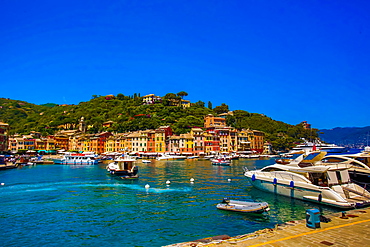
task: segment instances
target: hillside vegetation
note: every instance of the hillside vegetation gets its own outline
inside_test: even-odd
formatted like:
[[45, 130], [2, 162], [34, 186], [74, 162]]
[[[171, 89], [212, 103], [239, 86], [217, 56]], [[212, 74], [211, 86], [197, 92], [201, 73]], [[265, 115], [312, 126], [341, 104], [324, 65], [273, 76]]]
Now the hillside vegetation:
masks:
[[[212, 105], [209, 101], [206, 108], [204, 102], [199, 101], [186, 108], [170, 105], [180, 98], [172, 93], [163, 97], [163, 102], [149, 105], [143, 105], [142, 98], [137, 95], [127, 96], [120, 94], [113, 96], [100, 96], [94, 95], [90, 101], [86, 102], [82, 102], [77, 105], [57, 105], [52, 103], [41, 105], [36, 105], [22, 101], [0, 98], [0, 121], [10, 124], [10, 134], [28, 134], [32, 131], [40, 132], [43, 135], [51, 135], [60, 130], [65, 129], [76, 129], [81, 118], [84, 117], [89, 133], [96, 133], [104, 131], [108, 131], [121, 133], [125, 132], [150, 129], [155, 129], [161, 126], [171, 126], [175, 134], [188, 133], [192, 127], [203, 127], [204, 121], [204, 117], [208, 114], [218, 115], [229, 111], [228, 107], [225, 103], [212, 109]], [[317, 130], [306, 130], [300, 124], [294, 125], [290, 125], [270, 118], [261, 114], [248, 112], [243, 110], [235, 110], [233, 116], [230, 115], [226, 117], [227, 125], [239, 129], [251, 129], [265, 132], [267, 141], [270, 141], [276, 150], [283, 150], [291, 147], [295, 142], [299, 142], [301, 137], [308, 139], [317, 137]], [[111, 128], [106, 128], [101, 125], [107, 121], [113, 121], [114, 123]]]

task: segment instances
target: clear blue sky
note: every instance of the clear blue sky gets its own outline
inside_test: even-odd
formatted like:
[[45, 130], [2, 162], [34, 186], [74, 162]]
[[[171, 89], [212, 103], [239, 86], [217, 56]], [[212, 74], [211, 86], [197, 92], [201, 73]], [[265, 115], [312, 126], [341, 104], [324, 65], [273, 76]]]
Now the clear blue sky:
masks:
[[168, 93], [188, 92], [190, 101], [212, 102], [213, 107], [225, 103], [232, 109], [264, 114], [276, 120], [292, 124], [308, 121], [314, 128], [361, 127], [370, 125], [370, 1], [272, 0], [209, 1], [169, 0], [126, 1], [114, 0], [76, 1], [2, 0], [0, 7], [0, 67], [1, 97], [22, 100], [37, 104], [49, 103], [72, 104], [90, 100], [92, 95], [118, 94], [131, 95], [139, 92], [141, 96], [152, 93], [162, 97]]

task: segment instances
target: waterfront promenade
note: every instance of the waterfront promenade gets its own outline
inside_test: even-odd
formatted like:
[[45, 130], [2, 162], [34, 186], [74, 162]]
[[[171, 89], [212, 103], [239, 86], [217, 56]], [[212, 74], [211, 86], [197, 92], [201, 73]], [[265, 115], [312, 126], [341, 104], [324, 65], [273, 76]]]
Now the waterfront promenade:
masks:
[[346, 211], [346, 217], [342, 217], [342, 213], [336, 213], [325, 217], [330, 218], [331, 222], [325, 223], [321, 222], [320, 228], [313, 229], [306, 227], [306, 220], [294, 221], [278, 225], [273, 229], [265, 229], [249, 234], [233, 237], [229, 237], [225, 235], [216, 237], [207, 238], [185, 243], [174, 244], [166, 247], [211, 246], [223, 247], [230, 246], [245, 247], [243, 246], [253, 247], [262, 246], [266, 247], [287, 246], [304, 247], [315, 246], [348, 246], [352, 247], [363, 246], [369, 246], [370, 240], [370, 236], [369, 232], [370, 226], [370, 208]]

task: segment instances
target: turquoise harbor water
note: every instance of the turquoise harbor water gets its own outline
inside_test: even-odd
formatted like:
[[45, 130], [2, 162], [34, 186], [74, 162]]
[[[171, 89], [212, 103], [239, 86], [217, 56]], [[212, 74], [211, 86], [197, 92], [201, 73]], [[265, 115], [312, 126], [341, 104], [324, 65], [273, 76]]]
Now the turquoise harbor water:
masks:
[[[253, 169], [271, 164], [274, 160], [237, 160], [229, 167], [212, 166], [210, 161], [154, 161], [150, 164], [136, 163], [139, 167], [140, 178], [136, 180], [124, 180], [111, 176], [105, 169], [105, 165], [86, 166], [64, 165], [40, 165], [0, 171], [0, 183], [5, 183], [0, 188], [0, 225], [2, 229], [0, 236], [0, 242], [2, 246], [136, 246], [161, 246], [224, 234], [232, 236], [248, 233], [265, 228], [272, 228], [278, 223], [304, 218], [306, 209], [315, 207], [320, 209], [325, 214], [339, 211], [335, 209], [275, 195], [257, 190], [251, 186], [243, 175], [243, 166]], [[269, 202], [271, 210], [265, 215], [248, 215], [217, 210], [215, 206], [225, 197], [243, 200], [250, 199]], [[171, 181], [170, 186], [165, 185], [167, 180]], [[194, 183], [190, 183], [190, 178], [195, 178]], [[150, 185], [150, 189], [145, 189], [146, 184]]]

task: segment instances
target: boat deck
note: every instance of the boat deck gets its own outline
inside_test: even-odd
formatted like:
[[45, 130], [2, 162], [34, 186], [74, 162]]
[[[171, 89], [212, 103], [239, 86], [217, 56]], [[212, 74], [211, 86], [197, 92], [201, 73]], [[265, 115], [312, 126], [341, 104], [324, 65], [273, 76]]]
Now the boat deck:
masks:
[[370, 239], [369, 228], [370, 230], [370, 208], [361, 209], [346, 211], [346, 217], [342, 217], [342, 213], [338, 213], [330, 215], [324, 215], [332, 221], [327, 223], [320, 222], [321, 228], [312, 229], [306, 226], [306, 220], [294, 221], [278, 225], [273, 229], [265, 229], [249, 234], [233, 237], [225, 235], [207, 238], [184, 243], [174, 244], [166, 247], [210, 246], [216, 246], [220, 247], [233, 246], [239, 247], [246, 246], [252, 247], [263, 246], [267, 247], [284, 246], [360, 246], [368, 246]]

